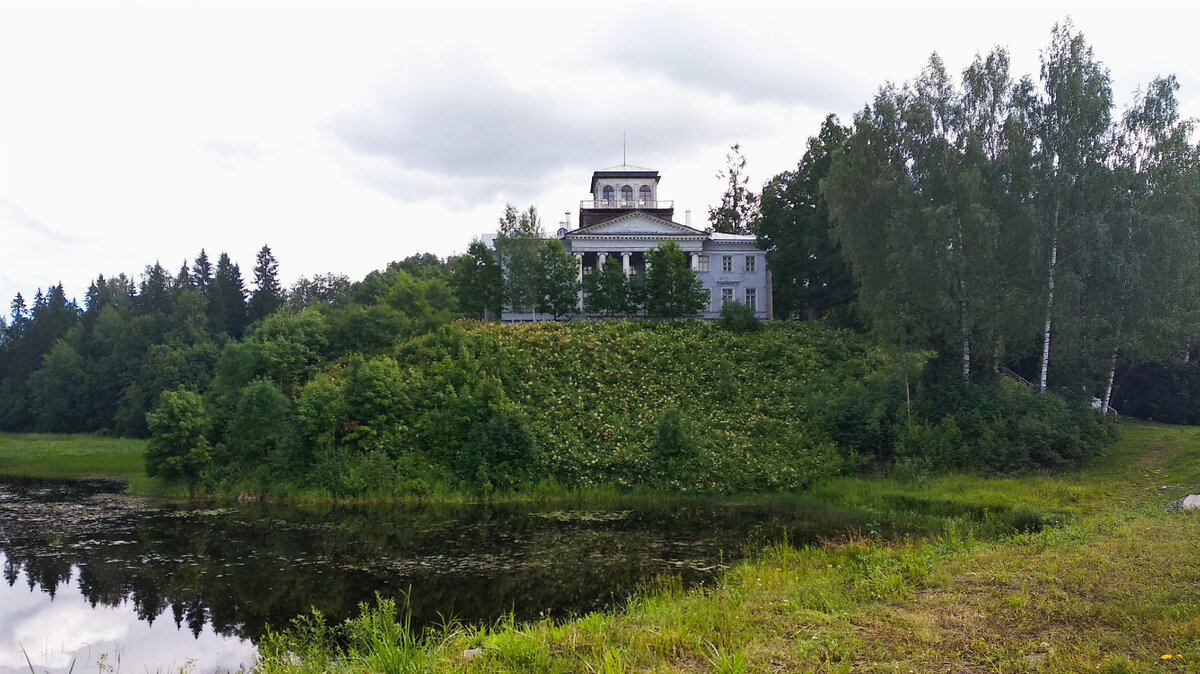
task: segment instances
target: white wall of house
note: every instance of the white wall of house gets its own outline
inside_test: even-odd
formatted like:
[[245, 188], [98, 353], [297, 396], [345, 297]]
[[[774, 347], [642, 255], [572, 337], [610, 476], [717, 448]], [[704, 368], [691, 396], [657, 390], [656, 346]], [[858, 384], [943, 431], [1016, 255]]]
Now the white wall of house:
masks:
[[[705, 318], [718, 318], [724, 300], [751, 304], [757, 317], [764, 320], [770, 319], [770, 283], [764, 251], [759, 249], [753, 236], [735, 239], [723, 238], [705, 240], [697, 270], [700, 281], [709, 293], [709, 303]], [[723, 237], [719, 233], [713, 237]]]

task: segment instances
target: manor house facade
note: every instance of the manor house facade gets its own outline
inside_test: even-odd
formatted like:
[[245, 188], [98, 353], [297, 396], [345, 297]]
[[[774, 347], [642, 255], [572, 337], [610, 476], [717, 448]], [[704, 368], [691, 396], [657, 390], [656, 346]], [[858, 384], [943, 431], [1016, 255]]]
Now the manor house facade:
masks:
[[[569, 211], [556, 234], [568, 252], [580, 261], [580, 280], [599, 269], [610, 256], [619, 259], [624, 272], [632, 278], [646, 273], [646, 253], [662, 243], [673, 240], [684, 253], [708, 295], [706, 306], [698, 317], [710, 319], [717, 318], [724, 303], [737, 302], [748, 305], [759, 319], [769, 319], [772, 307], [771, 280], [764, 252], [758, 247], [755, 235], [727, 234], [693, 228], [689, 210], [683, 224], [674, 221], [674, 202], [658, 199], [659, 171], [623, 165], [593, 172], [590, 186], [591, 198], [580, 203], [577, 227], [572, 227]], [[529, 320], [531, 316], [512, 314], [506, 311], [503, 320]], [[581, 292], [580, 311], [586, 314], [586, 299]]]

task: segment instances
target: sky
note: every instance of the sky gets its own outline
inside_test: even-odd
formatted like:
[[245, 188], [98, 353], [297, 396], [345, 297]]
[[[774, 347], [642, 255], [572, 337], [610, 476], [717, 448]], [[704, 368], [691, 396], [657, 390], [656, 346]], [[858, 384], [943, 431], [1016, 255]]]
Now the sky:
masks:
[[81, 303], [90, 280], [125, 272], [136, 279], [155, 260], [173, 274], [205, 248], [210, 260], [227, 251], [250, 286], [257, 251], [269, 244], [285, 286], [301, 277], [333, 272], [356, 280], [391, 261], [427, 251], [443, 257], [465, 251], [472, 238], [493, 231], [506, 203], [537, 207], [549, 232], [587, 197], [592, 171], [624, 163], [660, 170], [659, 199], [674, 200], [678, 222], [688, 209], [699, 227], [724, 190], [718, 174], [733, 143], [741, 146], [752, 188], [795, 166], [826, 114], [848, 123], [884, 83], [914, 80], [935, 50], [956, 77], [974, 57], [1000, 45], [1010, 52], [1013, 76], [1034, 75], [1054, 24], [1069, 17], [1110, 72], [1119, 113], [1157, 75], [1176, 74], [1184, 115], [1200, 117], [1200, 58], [1196, 49], [1200, 4], [1179, 2], [732, 3], [518, 2], [19, 2], [0, 0], [0, 297], [5, 301], [59, 283]]

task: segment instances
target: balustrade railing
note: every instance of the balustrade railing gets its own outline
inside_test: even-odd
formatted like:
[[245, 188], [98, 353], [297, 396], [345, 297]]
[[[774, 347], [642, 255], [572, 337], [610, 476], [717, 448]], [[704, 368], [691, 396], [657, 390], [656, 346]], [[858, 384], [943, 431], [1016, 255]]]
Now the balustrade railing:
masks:
[[580, 208], [587, 209], [628, 209], [632, 208], [645, 209], [666, 209], [673, 208], [673, 200], [657, 200], [635, 199], [623, 200], [625, 199], [595, 199], [593, 200], [584, 200], [580, 202]]

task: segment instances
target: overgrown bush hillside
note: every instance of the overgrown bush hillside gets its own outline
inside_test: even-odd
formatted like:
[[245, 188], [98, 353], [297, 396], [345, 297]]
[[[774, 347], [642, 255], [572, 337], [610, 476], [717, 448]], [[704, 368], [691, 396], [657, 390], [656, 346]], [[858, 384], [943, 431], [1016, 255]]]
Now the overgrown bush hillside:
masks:
[[[844, 388], [892, 373], [896, 365], [861, 337], [814, 326], [779, 324], [759, 332], [731, 332], [708, 323], [599, 322], [569, 325], [543, 323], [514, 326], [460, 325], [400, 347], [397, 357], [413, 378], [444, 369], [470, 370], [478, 366], [480, 376], [494, 379], [509, 411], [528, 422], [546, 474], [567, 485], [652, 483], [691, 489], [794, 489], [841, 470], [845, 461], [819, 423], [825, 401]], [[429, 446], [453, 446], [457, 439], [452, 435], [429, 439]]]
[[209, 491], [380, 497], [422, 495], [434, 491], [527, 491], [540, 488], [652, 488], [710, 492], [794, 490], [859, 466], [895, 466], [911, 472], [946, 468], [1008, 471], [1074, 465], [1094, 454], [1110, 436], [1098, 416], [1053, 397], [1002, 384], [973, 386], [957, 407], [924, 404], [919, 385], [925, 354], [897, 360], [866, 337], [813, 324], [775, 323], [756, 329], [700, 322], [657, 323], [617, 321], [501, 326], [461, 321], [399, 343], [386, 355], [352, 354], [321, 360], [326, 328], [318, 313], [271, 317], [243, 342], [226, 345], [205, 395], [181, 389], [163, 393], [148, 421], [153, 433], [146, 457], [149, 475]]

